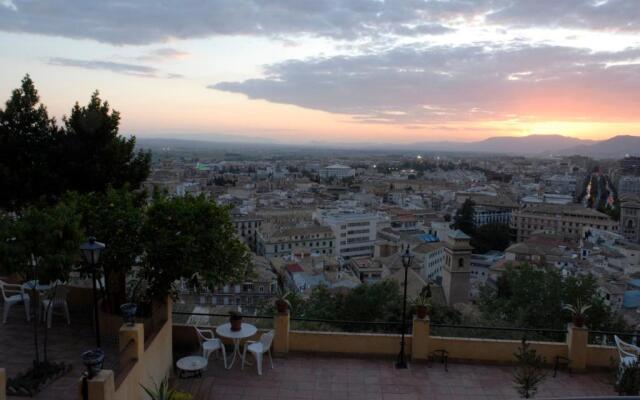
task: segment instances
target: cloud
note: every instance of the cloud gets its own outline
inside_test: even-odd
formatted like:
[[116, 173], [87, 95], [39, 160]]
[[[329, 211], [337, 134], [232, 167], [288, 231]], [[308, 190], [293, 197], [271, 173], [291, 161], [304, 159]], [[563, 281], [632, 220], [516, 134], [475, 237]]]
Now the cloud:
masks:
[[160, 48], [151, 51], [141, 56], [137, 57], [138, 60], [145, 61], [159, 61], [159, 62], [171, 60], [176, 60], [183, 59], [189, 56], [188, 52], [183, 51], [173, 48]]
[[153, 67], [143, 65], [97, 60], [82, 60], [57, 57], [49, 59], [48, 63], [51, 65], [69, 67], [73, 67], [91, 70], [104, 70], [120, 74], [129, 75], [138, 77], [157, 78], [168, 78], [170, 79], [181, 78], [182, 76], [178, 74], [167, 74]]
[[492, 11], [488, 13], [486, 18], [488, 22], [506, 25], [524, 27], [555, 27], [618, 31], [640, 31], [640, 3], [636, 0], [518, 0], [504, 0], [494, 2]]
[[191, 0], [160, 2], [153, 0], [127, 0], [88, 2], [84, 0], [0, 0], [0, 31], [24, 32], [94, 40], [115, 44], [146, 44], [164, 42], [174, 39], [199, 38], [220, 35], [254, 35], [270, 37], [297, 36], [303, 34], [342, 40], [367, 39], [391, 36], [437, 35], [450, 32], [455, 24], [485, 22], [506, 26], [531, 27], [558, 27], [640, 32], [640, 7], [637, 0], [375, 0], [316, 0], [312, 1], [290, 0], [217, 0], [213, 1]]
[[160, 2], [153, 0], [128, 0], [91, 2], [89, 6], [85, 0], [11, 0], [11, 6], [0, 7], [0, 31], [25, 32], [75, 38], [86, 38], [114, 44], [146, 44], [167, 41], [174, 38], [181, 39], [225, 35], [293, 36], [302, 34], [339, 39], [353, 39], [383, 35], [406, 34], [439, 34], [448, 32], [450, 28], [442, 26], [440, 21], [472, 12], [476, 8], [471, 0], [386, 0], [317, 0], [311, 1], [289, 0], [270, 1], [256, 0], [219, 0], [213, 1], [191, 0]]
[[210, 85], [211, 89], [243, 94], [252, 99], [259, 99], [335, 113], [348, 114], [363, 122], [417, 124], [450, 121], [543, 118], [579, 119], [587, 116], [601, 119], [636, 118], [640, 97], [640, 47], [618, 52], [594, 52], [584, 49], [556, 46], [534, 46], [515, 42], [510, 45], [495, 47], [490, 44], [482, 44], [452, 47], [445, 46], [418, 48], [411, 46], [397, 47], [382, 53], [288, 61], [264, 67], [265, 78], [233, 82], [221, 82]]

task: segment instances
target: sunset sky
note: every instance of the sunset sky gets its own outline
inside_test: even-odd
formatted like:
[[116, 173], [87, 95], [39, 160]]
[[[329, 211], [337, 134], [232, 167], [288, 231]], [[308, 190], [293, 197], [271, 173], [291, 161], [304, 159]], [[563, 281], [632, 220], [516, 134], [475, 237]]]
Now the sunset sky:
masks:
[[0, 98], [3, 103], [27, 72], [31, 74], [50, 113], [60, 119], [76, 101], [86, 103], [95, 88], [122, 114], [122, 132], [143, 137], [205, 138], [210, 133], [275, 139], [284, 142], [405, 142], [450, 140], [469, 141], [494, 136], [517, 136], [542, 133], [597, 139], [620, 134], [640, 134], [640, 0], [623, 0], [153, 0], [0, 0]]

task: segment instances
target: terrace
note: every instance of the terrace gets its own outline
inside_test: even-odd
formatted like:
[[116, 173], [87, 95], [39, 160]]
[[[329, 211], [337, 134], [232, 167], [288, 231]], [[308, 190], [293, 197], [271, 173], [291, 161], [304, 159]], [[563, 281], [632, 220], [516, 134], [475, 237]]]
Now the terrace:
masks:
[[[176, 388], [190, 393], [198, 400], [219, 398], [232, 399], [480, 399], [509, 399], [518, 397], [511, 376], [513, 355], [520, 343], [517, 338], [526, 335], [532, 345], [550, 363], [548, 377], [539, 387], [536, 398], [554, 398], [614, 396], [611, 373], [606, 370], [617, 355], [614, 347], [588, 343], [602, 343], [604, 333], [569, 327], [568, 332], [431, 325], [428, 320], [413, 320], [407, 340], [407, 355], [412, 358], [407, 370], [395, 369], [394, 361], [399, 349], [400, 335], [388, 332], [397, 330], [393, 323], [381, 324], [291, 319], [287, 314], [270, 317], [247, 317], [244, 321], [254, 324], [262, 331], [275, 329], [273, 349], [276, 354], [273, 370], [265, 367], [262, 377], [257, 375], [253, 365], [241, 370], [237, 364], [230, 370], [223, 369], [222, 361], [212, 358], [202, 378], [179, 379], [172, 367], [180, 356], [191, 354], [201, 354], [192, 323], [214, 326], [226, 319], [225, 315], [166, 312], [166, 319], [152, 335], [144, 332], [154, 327], [145, 320], [133, 327], [120, 327], [117, 340], [108, 345], [104, 374], [89, 382], [89, 399], [143, 399], [138, 382], [148, 385], [163, 378], [169, 372], [174, 372], [172, 381]], [[84, 370], [78, 354], [93, 346], [93, 328], [78, 315], [70, 327], [58, 320], [51, 329], [51, 359], [73, 363], [73, 370], [53, 383], [34, 398], [40, 399], [78, 398], [80, 376]], [[14, 318], [0, 329], [0, 358], [8, 376], [29, 367], [33, 351], [27, 332], [31, 325]], [[553, 378], [553, 361], [557, 355], [571, 359], [571, 373], [563, 366]], [[450, 359], [447, 372], [439, 359], [428, 361], [433, 350], [448, 350]]]

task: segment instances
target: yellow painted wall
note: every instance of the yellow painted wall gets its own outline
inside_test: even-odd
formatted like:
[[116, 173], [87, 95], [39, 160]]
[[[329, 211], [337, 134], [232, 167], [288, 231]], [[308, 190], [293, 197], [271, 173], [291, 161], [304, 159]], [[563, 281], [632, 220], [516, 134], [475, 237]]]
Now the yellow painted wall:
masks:
[[619, 358], [618, 353], [616, 348], [611, 346], [593, 345], [587, 345], [587, 367], [603, 367], [608, 368], [612, 366], [612, 359], [614, 364], [618, 362]]
[[131, 400], [148, 399], [148, 397], [141, 388], [140, 384], [144, 385], [148, 387], [153, 387], [155, 383], [159, 383], [170, 374], [173, 367], [172, 336], [173, 327], [171, 310], [172, 308], [170, 302], [167, 308], [168, 314], [166, 323], [154, 338], [152, 342], [143, 353], [141, 357], [115, 392], [114, 400]]
[[[508, 363], [513, 362], [515, 353], [520, 345], [521, 341], [511, 340], [483, 339], [467, 338], [456, 338], [431, 336], [429, 347], [431, 351], [442, 349], [447, 350], [451, 359], [500, 363]], [[556, 355], [567, 357], [568, 349], [566, 343], [539, 342], [531, 341], [530, 344], [541, 356], [545, 357], [548, 364], [554, 364]]]
[[[345, 333], [335, 332], [290, 331], [289, 343], [290, 351], [307, 352], [332, 353], [355, 354], [382, 355], [398, 355], [401, 336], [396, 334]], [[411, 335], [406, 335], [406, 353], [411, 354]]]

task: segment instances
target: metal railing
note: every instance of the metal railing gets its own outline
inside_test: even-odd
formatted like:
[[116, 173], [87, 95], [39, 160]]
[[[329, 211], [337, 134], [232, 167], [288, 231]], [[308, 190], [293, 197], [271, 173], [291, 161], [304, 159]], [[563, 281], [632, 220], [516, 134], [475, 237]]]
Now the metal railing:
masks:
[[[369, 321], [347, 320], [319, 319], [315, 318], [291, 318], [291, 330], [321, 331], [367, 333], [382, 333], [401, 334], [402, 321]], [[411, 333], [412, 327], [412, 322], [407, 319], [405, 327], [405, 334]]]
[[[445, 324], [431, 323], [431, 336], [438, 336], [489, 339], [519, 340], [523, 338], [530, 340], [556, 342], [565, 342], [567, 331], [563, 329], [533, 328], [503, 327]], [[290, 330], [366, 333], [378, 333], [401, 334], [402, 321], [369, 321], [290, 317]], [[174, 322], [186, 324], [193, 324], [207, 326], [214, 326], [228, 322], [229, 314], [223, 313], [205, 313], [173, 311]], [[243, 320], [248, 321], [255, 320], [258, 327], [273, 327], [272, 322], [264, 323], [275, 318], [271, 315], [243, 315]], [[406, 320], [405, 334], [411, 334], [412, 328], [412, 320]], [[203, 317], [208, 319], [196, 324], [190, 317]]]
[[460, 337], [487, 339], [510, 340], [520, 340], [524, 339], [529, 340], [555, 342], [565, 342], [567, 331], [563, 329], [531, 328], [505, 327], [483, 326], [463, 325], [441, 324], [431, 324], [431, 336]]
[[588, 344], [598, 345], [615, 346], [615, 341], [614, 337], [617, 336], [624, 341], [637, 345], [640, 341], [640, 332], [636, 331], [630, 332], [604, 331], [590, 330], [588, 336]]

